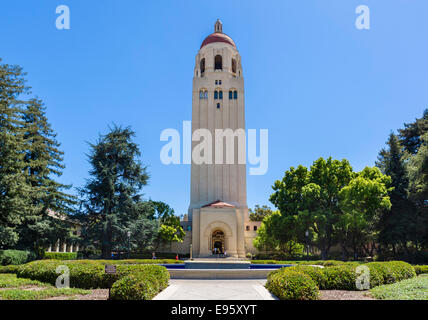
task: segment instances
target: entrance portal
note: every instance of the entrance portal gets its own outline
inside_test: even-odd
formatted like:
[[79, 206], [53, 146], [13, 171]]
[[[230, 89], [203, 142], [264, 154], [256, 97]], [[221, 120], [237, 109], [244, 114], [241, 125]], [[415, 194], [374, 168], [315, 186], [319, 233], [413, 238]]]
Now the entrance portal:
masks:
[[211, 240], [211, 244], [210, 248], [213, 254], [218, 253], [224, 253], [226, 248], [225, 247], [225, 237], [223, 231], [218, 230], [213, 232]]

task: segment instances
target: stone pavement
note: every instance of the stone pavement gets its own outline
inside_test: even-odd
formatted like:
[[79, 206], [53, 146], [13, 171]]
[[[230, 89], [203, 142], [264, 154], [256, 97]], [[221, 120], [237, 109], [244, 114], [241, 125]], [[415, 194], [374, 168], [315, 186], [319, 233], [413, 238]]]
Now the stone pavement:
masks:
[[172, 279], [169, 286], [152, 300], [276, 300], [277, 298], [271, 294], [268, 290], [263, 287], [267, 280], [204, 280]]

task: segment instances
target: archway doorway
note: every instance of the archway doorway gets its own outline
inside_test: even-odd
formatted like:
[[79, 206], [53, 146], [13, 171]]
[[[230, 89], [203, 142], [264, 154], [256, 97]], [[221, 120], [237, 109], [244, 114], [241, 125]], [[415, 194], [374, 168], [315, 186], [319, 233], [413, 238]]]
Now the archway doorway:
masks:
[[213, 254], [217, 253], [217, 254], [221, 253], [220, 254], [224, 253], [226, 249], [225, 246], [225, 236], [222, 230], [217, 230], [212, 233], [211, 242], [211, 250]]

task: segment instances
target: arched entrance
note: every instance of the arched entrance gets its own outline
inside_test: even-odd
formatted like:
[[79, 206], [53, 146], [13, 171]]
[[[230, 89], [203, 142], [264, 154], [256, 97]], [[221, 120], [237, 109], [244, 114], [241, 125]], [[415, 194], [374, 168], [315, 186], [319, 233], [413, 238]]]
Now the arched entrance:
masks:
[[222, 230], [217, 230], [212, 233], [212, 234], [210, 246], [210, 249], [212, 253], [224, 253], [226, 249], [225, 246], [225, 236]]

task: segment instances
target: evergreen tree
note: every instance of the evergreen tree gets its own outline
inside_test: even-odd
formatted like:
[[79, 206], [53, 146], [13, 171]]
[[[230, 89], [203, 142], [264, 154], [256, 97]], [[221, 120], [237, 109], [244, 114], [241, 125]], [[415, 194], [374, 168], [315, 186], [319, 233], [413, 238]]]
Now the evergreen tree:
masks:
[[414, 155], [417, 153], [422, 143], [421, 137], [428, 131], [428, 109], [425, 109], [422, 118], [416, 119], [413, 123], [404, 124], [404, 128], [399, 130], [399, 135], [400, 143], [409, 154]]
[[56, 134], [51, 127], [46, 116], [46, 110], [42, 102], [37, 99], [31, 99], [26, 105], [22, 117], [22, 129], [25, 141], [24, 170], [26, 181], [30, 188], [29, 196], [32, 206], [24, 224], [19, 227], [20, 238], [19, 245], [24, 248], [39, 248], [53, 242], [60, 238], [64, 240], [71, 237], [72, 231], [65, 220], [70, 216], [71, 206], [75, 204], [75, 197], [63, 192], [71, 187], [57, 182], [54, 178], [62, 175], [63, 166], [63, 152], [59, 150], [60, 145], [56, 139]]
[[84, 198], [83, 207], [86, 223], [84, 233], [87, 241], [101, 248], [103, 258], [110, 258], [113, 250], [121, 250], [126, 249], [128, 241], [134, 247], [138, 245], [148, 246], [154, 239], [159, 228], [158, 221], [153, 218], [153, 207], [141, 199], [141, 189], [148, 181], [149, 175], [138, 159], [140, 152], [138, 146], [131, 140], [135, 135], [131, 129], [114, 126], [109, 133], [101, 137], [96, 144], [91, 144], [91, 152], [89, 156], [89, 161], [91, 165], [90, 178], [81, 191]]
[[[385, 246], [392, 246], [393, 254], [397, 253], [397, 245], [407, 251], [407, 243], [413, 239], [415, 232], [416, 214], [415, 207], [408, 197], [409, 178], [404, 159], [405, 155], [402, 147], [398, 138], [395, 134], [391, 133], [387, 142], [387, 148], [380, 151], [376, 164], [384, 174], [390, 176], [392, 180], [391, 185], [394, 189], [390, 192], [391, 210], [385, 210], [379, 222], [379, 242]], [[413, 143], [411, 148], [415, 150], [421, 148], [418, 141], [417, 146]]]
[[0, 248], [11, 247], [15, 245], [19, 239], [19, 235], [15, 228], [22, 223], [30, 210], [31, 204], [28, 197], [29, 189], [23, 172], [24, 164], [24, 153], [25, 143], [20, 120], [23, 102], [19, 100], [19, 95], [30, 92], [25, 83], [24, 74], [21, 67], [4, 64], [0, 64]]

